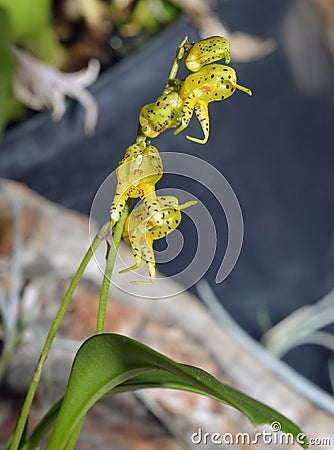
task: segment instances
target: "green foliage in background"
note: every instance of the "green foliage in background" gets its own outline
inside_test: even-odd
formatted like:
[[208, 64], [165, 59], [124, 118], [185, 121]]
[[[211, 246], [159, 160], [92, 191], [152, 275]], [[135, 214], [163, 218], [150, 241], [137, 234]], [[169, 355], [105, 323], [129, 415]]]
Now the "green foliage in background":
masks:
[[[55, 67], [64, 69], [72, 57], [68, 48], [61, 43], [54, 26], [53, 0], [0, 0], [0, 103], [0, 133], [10, 121], [19, 119], [23, 115], [24, 109], [23, 105], [13, 97], [12, 83], [15, 72], [14, 60], [10, 53], [10, 48], [8, 44], [18, 45], [32, 52], [35, 57]], [[110, 30], [105, 32], [100, 43], [102, 52], [103, 47], [110, 41], [110, 60], [114, 60], [112, 55], [116, 54], [116, 59], [122, 58], [149, 39], [152, 35], [160, 30], [165, 25], [173, 21], [177, 16], [179, 10], [167, 0], [140, 0], [133, 4], [110, 0], [109, 16], [110, 24]], [[87, 13], [77, 2], [78, 13]], [[88, 8], [99, 8], [97, 3], [91, 2]], [[82, 42], [82, 46], [89, 45], [89, 36], [86, 32], [87, 41]], [[117, 39], [117, 46], [113, 46], [115, 35]], [[72, 27], [71, 22], [66, 25]], [[99, 59], [98, 53], [94, 56]], [[66, 16], [62, 19], [66, 22]], [[133, 43], [133, 37], [137, 37]]]
[[9, 18], [9, 22], [11, 30], [12, 40], [17, 44], [21, 44], [32, 51], [36, 56], [45, 61], [57, 66], [61, 66], [64, 62], [64, 51], [57, 38], [52, 27], [52, 0], [35, 0], [31, 2], [24, 0], [0, 0], [0, 5], [6, 12]]
[[12, 30], [13, 38], [17, 41], [21, 41], [33, 38], [42, 32], [46, 28], [49, 26], [51, 14], [51, 0], [34, 0], [32, 3], [25, 0], [0, 0], [0, 4], [7, 12], [10, 18], [10, 22]]
[[12, 83], [15, 67], [14, 62], [14, 58], [10, 49], [11, 37], [11, 31], [9, 21], [9, 17], [5, 9], [0, 7], [0, 62], [1, 60], [0, 69], [0, 133], [7, 122], [7, 118], [11, 115], [12, 103]]
[[0, 113], [0, 133], [8, 122], [19, 117], [23, 112], [23, 107], [13, 96], [13, 91], [12, 86], [15, 73], [15, 61], [10, 49], [10, 45], [21, 45], [30, 50], [40, 59], [58, 67], [62, 66], [66, 60], [65, 51], [59, 42], [52, 27], [51, 14], [52, 5], [50, 0], [34, 0], [32, 3], [25, 0], [0, 0]]

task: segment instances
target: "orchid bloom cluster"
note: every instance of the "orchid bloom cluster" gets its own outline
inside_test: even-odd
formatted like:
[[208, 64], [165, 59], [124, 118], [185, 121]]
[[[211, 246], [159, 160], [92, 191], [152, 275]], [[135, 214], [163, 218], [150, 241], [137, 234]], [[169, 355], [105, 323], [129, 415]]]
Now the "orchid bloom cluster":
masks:
[[229, 97], [238, 89], [252, 95], [251, 90], [238, 84], [235, 70], [232, 67], [220, 64], [213, 64], [213, 62], [225, 58], [226, 63], [230, 63], [230, 53], [228, 41], [220, 36], [214, 36], [193, 44], [185, 43], [185, 51], [189, 53], [185, 59], [186, 66], [192, 73], [183, 80], [172, 80], [164, 90], [162, 95], [154, 103], [144, 106], [141, 111], [139, 120], [144, 134], [152, 139], [168, 128], [180, 127], [173, 134], [177, 134], [182, 131], [188, 126], [194, 111], [199, 121], [205, 137], [201, 140], [193, 137], [185, 136], [190, 140], [204, 145], [209, 137], [209, 126], [208, 103], [223, 100]]
[[[110, 211], [112, 228], [119, 219], [128, 199], [140, 198], [143, 202], [128, 215], [122, 236], [131, 246], [136, 263], [121, 273], [139, 268], [143, 257], [146, 262], [151, 281], [147, 282], [132, 282], [138, 284], [152, 284], [156, 276], [156, 271], [153, 248], [154, 240], [162, 238], [177, 228], [182, 218], [181, 211], [197, 202], [193, 200], [179, 206], [177, 197], [171, 196], [156, 196], [155, 186], [163, 174], [162, 162], [158, 150], [146, 138], [154, 138], [167, 129], [179, 127], [173, 134], [178, 134], [188, 126], [194, 112], [200, 123], [204, 134], [203, 139], [186, 136], [189, 140], [202, 144], [206, 143], [209, 137], [210, 126], [208, 110], [208, 103], [226, 99], [238, 89], [252, 95], [249, 89], [238, 84], [235, 70], [229, 66], [213, 63], [224, 58], [226, 63], [230, 63], [230, 53], [229, 42], [221, 36], [214, 36], [192, 44], [185, 38], [178, 48], [176, 57], [166, 86], [155, 102], [144, 106], [139, 115], [139, 129], [136, 142], [128, 147], [116, 171], [118, 183]], [[182, 80], [176, 78], [177, 70], [184, 57], [186, 66], [192, 73]]]

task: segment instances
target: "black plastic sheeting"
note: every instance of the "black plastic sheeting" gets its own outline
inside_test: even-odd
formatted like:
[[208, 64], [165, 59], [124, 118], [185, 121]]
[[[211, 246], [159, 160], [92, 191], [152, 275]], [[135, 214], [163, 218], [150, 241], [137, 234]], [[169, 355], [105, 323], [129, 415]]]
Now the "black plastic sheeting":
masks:
[[[215, 277], [226, 247], [226, 221], [215, 200], [196, 180], [163, 178], [157, 187], [175, 186], [191, 192], [205, 203], [216, 221], [219, 246], [214, 260], [205, 277], [220, 300], [241, 326], [257, 339], [262, 335], [258, 316], [264, 313], [275, 323], [303, 305], [313, 303], [331, 289], [334, 283], [334, 176], [333, 83], [333, 66], [321, 42], [317, 28], [304, 23], [301, 2], [277, 0], [235, 0], [221, 6], [219, 13], [230, 27], [264, 37], [274, 37], [279, 45], [273, 54], [255, 62], [239, 64], [231, 63], [237, 70], [239, 83], [251, 88], [254, 94], [251, 98], [240, 91], [224, 102], [210, 104], [211, 134], [208, 144], [203, 146], [187, 141], [184, 135], [202, 136], [194, 118], [186, 132], [174, 137], [170, 130], [153, 141], [160, 151], [178, 151], [201, 157], [220, 170], [230, 183], [238, 197], [244, 218], [245, 232], [243, 248], [237, 264], [231, 275], [221, 284], [215, 284]], [[78, 104], [72, 104], [61, 123], [53, 123], [48, 113], [43, 113], [10, 130], [0, 142], [0, 175], [23, 182], [43, 195], [68, 207], [88, 213], [95, 194], [101, 183], [115, 168], [125, 150], [134, 140], [137, 128], [138, 113], [143, 104], [152, 102], [161, 92], [178, 44], [186, 34], [192, 40], [198, 40], [198, 34], [184, 18], [164, 31], [143, 50], [127, 58], [101, 77], [92, 89], [98, 103], [100, 113], [95, 137], [86, 138], [83, 132], [83, 112]], [[292, 366], [326, 389], [330, 388], [326, 362], [331, 352], [319, 347], [303, 346], [295, 349], [285, 358]], [[186, 240], [181, 256], [169, 263], [159, 265], [159, 270], [167, 275], [175, 273], [193, 256], [193, 243], [197, 240], [194, 228], [185, 219], [180, 226]], [[288, 30], [300, 44], [295, 53], [295, 42], [287, 40]], [[180, 314], [187, 315], [180, 304]]]

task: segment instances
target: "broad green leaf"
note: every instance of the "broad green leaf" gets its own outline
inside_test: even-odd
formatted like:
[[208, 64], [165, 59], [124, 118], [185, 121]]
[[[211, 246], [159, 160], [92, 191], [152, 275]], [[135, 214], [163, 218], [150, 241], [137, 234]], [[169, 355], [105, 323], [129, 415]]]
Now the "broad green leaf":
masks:
[[[65, 447], [72, 434], [77, 428], [91, 406], [101, 397], [119, 392], [147, 387], [166, 387], [191, 391], [208, 396], [217, 400], [233, 406], [247, 416], [254, 425], [265, 424], [280, 422], [282, 431], [296, 436], [302, 432], [297, 426], [288, 419], [271, 408], [220, 382], [208, 373], [198, 368], [177, 363], [165, 356], [134, 340], [124, 336], [115, 334], [100, 334], [92, 337], [83, 343], [77, 354], [72, 367], [67, 389], [48, 443], [46, 450], [60, 450]], [[307, 446], [305, 437], [303, 447]]]

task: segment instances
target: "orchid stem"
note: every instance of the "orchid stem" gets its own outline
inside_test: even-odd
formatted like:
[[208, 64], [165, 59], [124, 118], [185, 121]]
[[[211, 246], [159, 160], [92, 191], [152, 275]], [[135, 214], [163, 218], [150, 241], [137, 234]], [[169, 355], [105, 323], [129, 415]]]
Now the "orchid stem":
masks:
[[115, 227], [112, 241], [109, 246], [107, 255], [106, 260], [106, 266], [102, 283], [100, 292], [100, 296], [97, 319], [96, 328], [96, 334], [100, 334], [104, 332], [105, 326], [105, 321], [107, 304], [110, 285], [111, 278], [116, 258], [127, 216], [128, 216], [130, 207], [127, 202], [123, 210], [122, 214]]
[[176, 51], [176, 56], [173, 62], [168, 78], [168, 80], [165, 87], [166, 88], [170, 87], [174, 85], [179, 68], [181, 62], [184, 56], [187, 46], [189, 46], [188, 36], [185, 36], [183, 40], [181, 42]]
[[103, 237], [101, 232], [99, 232], [94, 239], [82, 260], [65, 294], [56, 316], [51, 326], [42, 350], [30, 385], [13, 435], [9, 450], [18, 450], [20, 443], [26, 424], [31, 406], [47, 359], [50, 348], [72, 297], [75, 290], [86, 268], [94, 253], [102, 241]]

